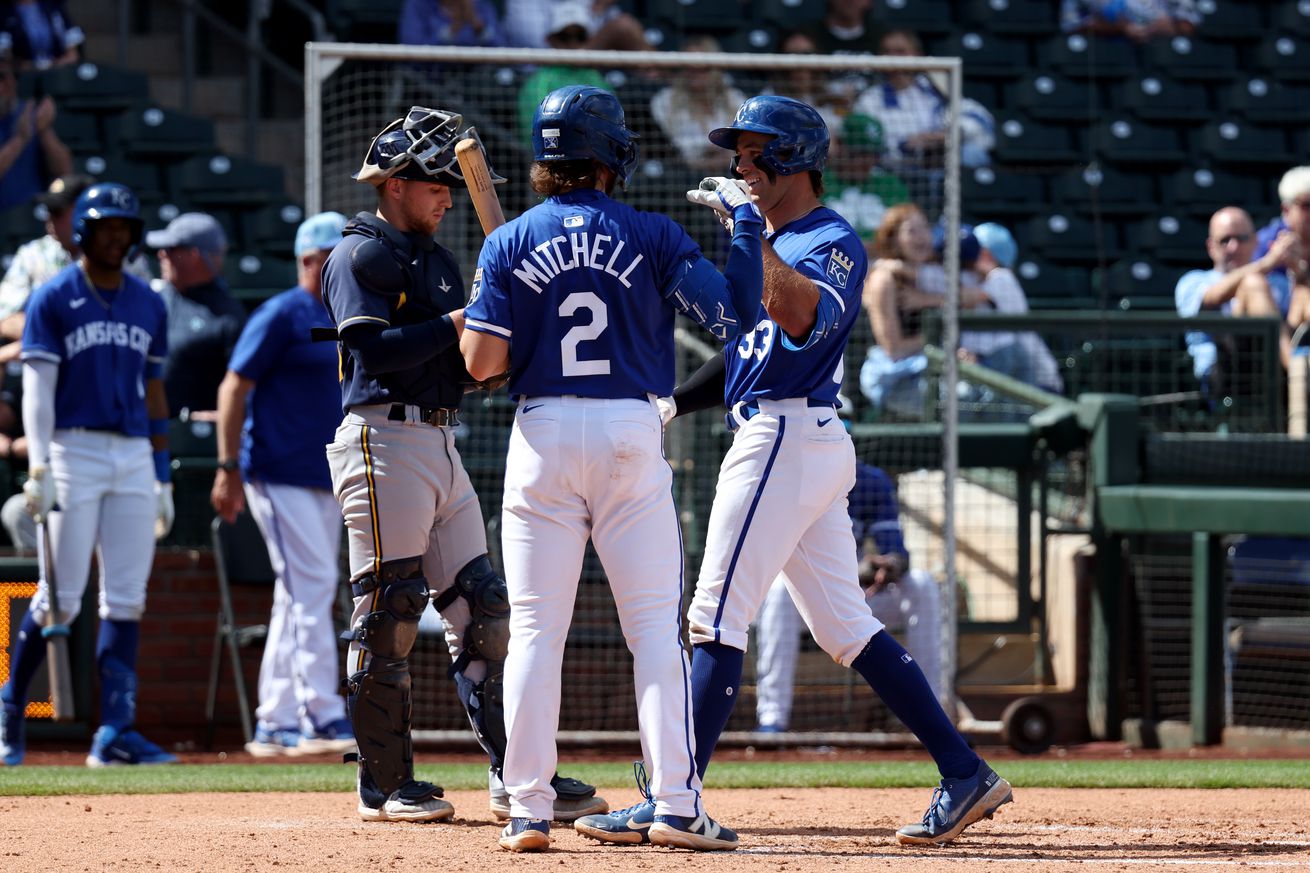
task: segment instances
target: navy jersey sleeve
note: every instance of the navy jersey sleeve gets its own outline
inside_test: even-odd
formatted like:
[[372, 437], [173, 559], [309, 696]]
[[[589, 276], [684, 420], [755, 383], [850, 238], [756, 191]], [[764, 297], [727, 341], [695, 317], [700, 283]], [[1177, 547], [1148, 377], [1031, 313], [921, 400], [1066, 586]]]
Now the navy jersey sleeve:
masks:
[[22, 358], [48, 361], [58, 363], [63, 359], [64, 352], [61, 340], [63, 331], [57, 305], [55, 278], [52, 282], [39, 287], [32, 295], [27, 305], [22, 344]]
[[482, 248], [472, 282], [469, 301], [465, 308], [465, 328], [476, 331], [491, 334], [510, 341], [513, 331], [513, 322], [508, 285], [514, 272], [508, 267], [509, 257], [504, 251], [506, 234], [496, 231], [488, 238]]
[[[821, 341], [848, 318], [848, 313], [858, 314], [864, 277], [867, 267], [867, 256], [862, 243], [853, 233], [827, 233], [817, 235], [809, 250], [792, 266], [797, 272], [814, 282], [819, 294], [816, 310], [816, 322], [808, 337], [799, 343], [784, 334], [781, 341], [790, 350], [803, 350]], [[844, 343], [847, 335], [843, 330], [835, 333]]]
[[351, 269], [351, 252], [354, 246], [352, 239], [348, 238], [334, 248], [323, 268], [323, 286], [325, 299], [338, 331], [343, 332], [352, 326], [362, 324], [371, 324], [381, 327], [391, 326], [391, 299], [361, 284]]
[[290, 342], [288, 319], [281, 317], [282, 310], [277, 297], [259, 306], [248, 320], [237, 342], [227, 369], [237, 372], [241, 376], [256, 382], [260, 381], [267, 372], [279, 362]]

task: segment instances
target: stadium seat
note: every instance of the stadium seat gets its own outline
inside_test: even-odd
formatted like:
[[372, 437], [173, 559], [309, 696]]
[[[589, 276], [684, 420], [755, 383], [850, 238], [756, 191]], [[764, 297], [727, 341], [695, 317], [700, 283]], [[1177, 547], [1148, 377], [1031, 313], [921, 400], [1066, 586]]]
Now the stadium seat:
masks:
[[78, 160], [78, 169], [100, 180], [116, 182], [130, 187], [143, 204], [160, 204], [166, 196], [158, 166], [152, 163], [132, 161], [120, 155], [104, 155], [94, 154]]
[[1038, 124], [1014, 115], [998, 117], [996, 144], [993, 150], [993, 156], [998, 162], [1014, 164], [1072, 163], [1078, 159], [1080, 152], [1076, 149], [1070, 130], [1064, 127]]
[[1254, 76], [1246, 80], [1232, 83], [1220, 92], [1219, 106], [1224, 110], [1240, 113], [1248, 122], [1274, 125], [1310, 122], [1310, 86], [1285, 84], [1260, 76]]
[[1162, 264], [1145, 257], [1131, 257], [1120, 260], [1103, 271], [1093, 271], [1093, 286], [1105, 300], [1117, 301], [1120, 309], [1174, 310], [1174, 289], [1179, 279], [1189, 268], [1184, 266]]
[[1239, 69], [1237, 49], [1231, 44], [1208, 42], [1179, 35], [1167, 40], [1155, 40], [1146, 45], [1146, 56], [1149, 65], [1181, 80], [1226, 81], [1231, 79], [1234, 70]]
[[[1053, 261], [1078, 264], [1094, 264], [1100, 255], [1110, 260], [1119, 256], [1120, 248], [1116, 227], [1109, 223], [1101, 223], [1099, 236], [1092, 221], [1061, 211], [1033, 217], [1022, 224], [1015, 236], [1023, 241], [1024, 248]], [[1099, 237], [1100, 251], [1096, 244]]]
[[88, 62], [75, 64], [24, 75], [21, 93], [29, 97], [37, 90], [54, 98], [61, 111], [116, 114], [148, 98], [149, 92], [147, 77], [144, 73]]
[[1152, 74], [1127, 82], [1120, 88], [1114, 89], [1116, 108], [1130, 111], [1136, 118], [1149, 122], [1203, 122], [1214, 117], [1205, 85], [1182, 82], [1166, 76]]
[[1048, 201], [1044, 176], [1035, 174], [1009, 173], [989, 166], [963, 170], [961, 179], [962, 187], [961, 197], [963, 212], [980, 222], [1007, 217], [1019, 216], [1028, 217]]
[[1089, 308], [1094, 305], [1089, 271], [1085, 267], [1055, 265], [1041, 258], [1024, 256], [1014, 270], [1029, 300], [1030, 308], [1036, 310]]
[[1257, 203], [1260, 198], [1260, 187], [1253, 178], [1233, 174], [1204, 167], [1182, 169], [1162, 178], [1162, 202], [1165, 208], [1177, 213], [1187, 213], [1193, 216], [1207, 219], [1211, 214], [1224, 206]]
[[[1197, 30], [1198, 35], [1206, 40], [1225, 41], [1253, 41], [1262, 38], [1268, 31], [1265, 10], [1260, 3], [1245, 2], [1247, 0], [1218, 0], [1211, 3], [1212, 8], [1205, 12], [1203, 19]], [[1291, 7], [1295, 4], [1284, 4]]]
[[17, 247], [31, 240], [45, 235], [44, 222], [45, 211], [33, 203], [29, 203], [13, 207], [0, 213], [0, 255], [12, 255]]
[[1290, 81], [1310, 81], [1310, 34], [1303, 34], [1295, 36], [1275, 34], [1267, 38], [1256, 48], [1256, 64], [1275, 78]]
[[974, 100], [991, 111], [1002, 105], [1000, 97], [1000, 91], [995, 82], [971, 78], [965, 75], [962, 85], [962, 90], [965, 98]]
[[[1310, 36], [1310, 6], [1303, 2], [1283, 2], [1275, 4], [1271, 12], [1270, 30], [1277, 32], [1285, 32], [1305, 36]], [[1239, 5], [1246, 6], [1246, 2]]]
[[927, 49], [932, 55], [940, 57], [961, 57], [967, 78], [999, 79], [1017, 79], [1029, 69], [1029, 54], [1027, 43], [1023, 40], [996, 38], [974, 30], [931, 41]]
[[1053, 69], [1071, 77], [1080, 78], [1114, 79], [1126, 77], [1135, 73], [1140, 67], [1131, 48], [1125, 41], [1090, 39], [1082, 33], [1054, 36], [1037, 47], [1037, 69]]
[[1135, 121], [1124, 117], [1119, 117], [1101, 121], [1089, 131], [1093, 146], [1110, 162], [1134, 165], [1145, 164], [1179, 164], [1189, 156], [1183, 146], [1179, 130], [1172, 127], [1157, 126]]
[[274, 202], [257, 210], [244, 212], [239, 217], [242, 229], [241, 237], [247, 248], [259, 251], [264, 255], [291, 259], [294, 255], [294, 240], [297, 228], [304, 217], [303, 209], [297, 204], [284, 200], [279, 202]]
[[1055, 13], [1055, 4], [1045, 0], [969, 0], [966, 12], [967, 20], [974, 25], [999, 35], [1022, 35], [1028, 37], [1046, 37], [1056, 34], [1059, 29]]
[[1208, 233], [1207, 224], [1197, 217], [1167, 214], [1143, 219], [1128, 228], [1126, 234], [1130, 249], [1139, 254], [1152, 256], [1159, 262], [1197, 266], [1208, 263], [1205, 244]]
[[1260, 127], [1231, 120], [1212, 122], [1200, 130], [1195, 140], [1201, 153], [1219, 163], [1227, 164], [1288, 166], [1293, 163], [1294, 157], [1289, 149], [1285, 131], [1280, 127]]
[[268, 295], [282, 291], [295, 285], [297, 280], [295, 263], [291, 260], [260, 256], [252, 254], [237, 254], [229, 253], [225, 260], [224, 276], [234, 293], [243, 298], [251, 295], [236, 294], [239, 292], [264, 292]]
[[742, 7], [738, 0], [645, 0], [645, 21], [668, 23], [684, 34], [699, 33], [721, 34], [730, 32], [742, 26]]
[[68, 111], [60, 111], [56, 116], [54, 123], [55, 132], [67, 147], [76, 155], [88, 155], [103, 149], [103, 137], [100, 130], [99, 119], [94, 114]]
[[1159, 208], [1152, 177], [1125, 173], [1093, 163], [1088, 165], [1067, 170], [1054, 178], [1052, 188], [1052, 202], [1058, 206], [1071, 206], [1084, 215], [1096, 212], [1109, 216], [1132, 216], [1143, 215]]
[[268, 203], [274, 198], [282, 195], [285, 188], [283, 169], [279, 166], [258, 163], [247, 159], [219, 154], [196, 156], [169, 168], [169, 180], [171, 193], [179, 198], [201, 206], [257, 207]]
[[952, 23], [954, 17], [949, 0], [875, 0], [869, 15], [885, 31], [895, 29], [907, 29], [921, 35], [948, 34], [954, 29]]
[[1065, 121], [1087, 123], [1099, 113], [1091, 88], [1086, 82], [1076, 82], [1070, 79], [1045, 73], [1030, 73], [1017, 82], [1006, 86], [1004, 105], [1007, 110], [1019, 109], [1036, 121]]
[[346, 41], [392, 43], [396, 38], [397, 23], [400, 19], [405, 0], [328, 0], [326, 14], [329, 26], [339, 38]]
[[112, 116], [106, 119], [106, 140], [131, 158], [180, 158], [214, 150], [214, 126], [212, 121], [195, 116], [160, 108], [150, 104], [137, 104], [119, 116]]
[[785, 30], [794, 29], [820, 21], [826, 13], [826, 0], [758, 0], [753, 11], [753, 18], [759, 21], [770, 23], [776, 27]]
[[[747, 27], [737, 29], [720, 37], [719, 41], [723, 51], [733, 53], [766, 53], [776, 51], [782, 30], [778, 27], [753, 24]], [[749, 76], [752, 71], [738, 71], [737, 76]]]

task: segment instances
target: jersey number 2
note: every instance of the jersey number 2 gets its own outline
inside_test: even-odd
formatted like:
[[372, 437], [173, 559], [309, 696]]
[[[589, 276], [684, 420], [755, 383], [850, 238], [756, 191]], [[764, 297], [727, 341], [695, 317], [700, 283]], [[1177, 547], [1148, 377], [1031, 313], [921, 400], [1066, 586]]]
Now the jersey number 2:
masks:
[[578, 359], [577, 344], [598, 338], [608, 326], [607, 306], [594, 292], [576, 292], [568, 295], [559, 306], [558, 314], [563, 318], [568, 318], [583, 308], [591, 313], [591, 323], [574, 326], [565, 334], [561, 341], [562, 372], [564, 376], [608, 375], [611, 371], [609, 359]]

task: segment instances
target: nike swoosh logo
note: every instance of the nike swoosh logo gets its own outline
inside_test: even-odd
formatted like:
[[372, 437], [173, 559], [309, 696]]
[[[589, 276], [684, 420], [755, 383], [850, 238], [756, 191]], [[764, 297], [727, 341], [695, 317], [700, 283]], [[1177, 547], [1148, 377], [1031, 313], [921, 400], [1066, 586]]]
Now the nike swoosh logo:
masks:
[[80, 307], [87, 302], [87, 298], [78, 298], [70, 301], [70, 309], [76, 309]]
[[818, 421], [818, 426], [823, 427], [833, 419], [827, 418]]
[[640, 822], [634, 817], [627, 821], [626, 825], [629, 829], [636, 830], [647, 830], [651, 825], [651, 821]]
[[544, 404], [534, 404], [536, 405], [526, 406], [522, 409], [523, 413], [527, 413], [541, 407]]

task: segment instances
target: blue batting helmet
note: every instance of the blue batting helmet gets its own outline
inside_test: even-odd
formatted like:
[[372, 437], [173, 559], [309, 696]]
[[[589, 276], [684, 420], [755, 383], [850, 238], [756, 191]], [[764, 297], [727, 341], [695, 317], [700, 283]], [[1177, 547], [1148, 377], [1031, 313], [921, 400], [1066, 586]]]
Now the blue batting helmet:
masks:
[[75, 202], [72, 215], [73, 242], [81, 247], [89, 229], [89, 223], [109, 218], [120, 218], [127, 219], [132, 228], [132, 243], [134, 247], [142, 241], [144, 223], [140, 217], [137, 197], [128, 186], [115, 183], [97, 183], [86, 189]]
[[546, 96], [538, 107], [534, 116], [532, 137], [535, 160], [542, 162], [595, 159], [613, 171], [623, 185], [637, 162], [636, 134], [627, 128], [623, 108], [616, 97], [603, 89], [591, 86], [572, 85], [557, 89]]
[[742, 104], [730, 126], [713, 130], [709, 135], [710, 141], [721, 148], [735, 150], [738, 136], [744, 132], [756, 132], [774, 137], [764, 147], [756, 163], [767, 172], [783, 175], [790, 175], [810, 170], [822, 171], [826, 164], [829, 145], [829, 132], [820, 114], [810, 105], [789, 97], [768, 95], [753, 97]]
[[353, 176], [355, 180], [377, 185], [389, 178], [428, 182], [458, 188], [467, 187], [456, 158], [455, 147], [461, 137], [462, 115], [450, 111], [413, 105], [403, 118], [396, 119], [387, 125], [371, 142], [360, 170]]

